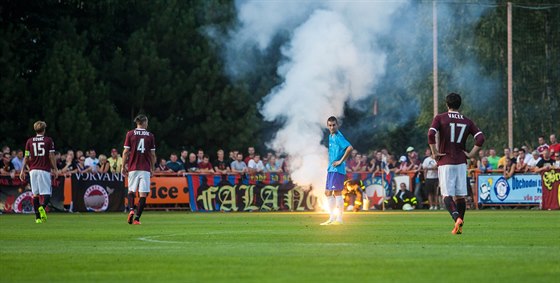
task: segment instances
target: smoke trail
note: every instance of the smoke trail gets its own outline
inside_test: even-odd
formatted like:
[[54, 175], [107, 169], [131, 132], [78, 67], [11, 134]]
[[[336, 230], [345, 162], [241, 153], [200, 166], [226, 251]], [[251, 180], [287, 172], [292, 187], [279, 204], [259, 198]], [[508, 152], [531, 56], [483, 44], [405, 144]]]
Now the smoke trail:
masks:
[[[267, 121], [283, 120], [285, 124], [268, 145], [275, 150], [287, 153], [291, 158], [292, 177], [295, 182], [302, 185], [310, 184], [321, 190], [324, 186], [327, 163], [327, 149], [320, 144], [327, 118], [332, 115], [341, 117], [345, 103], [355, 103], [371, 94], [371, 90], [385, 71], [385, 53], [380, 50], [376, 42], [387, 28], [389, 17], [404, 3], [372, 2], [313, 2], [285, 1], [249, 1], [237, 3], [238, 15], [241, 27], [232, 34], [232, 41], [227, 44], [235, 54], [240, 54], [239, 50], [252, 45], [265, 52], [274, 36], [281, 33], [289, 33], [291, 38], [281, 49], [284, 60], [277, 69], [278, 75], [283, 79], [283, 83], [274, 88], [263, 100], [260, 110]], [[229, 59], [230, 73], [241, 72], [249, 66], [234, 63]]]

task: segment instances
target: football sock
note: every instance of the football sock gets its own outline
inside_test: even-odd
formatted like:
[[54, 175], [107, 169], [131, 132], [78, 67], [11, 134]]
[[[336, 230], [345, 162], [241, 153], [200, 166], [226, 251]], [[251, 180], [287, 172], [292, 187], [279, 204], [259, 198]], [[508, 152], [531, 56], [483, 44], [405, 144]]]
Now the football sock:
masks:
[[330, 216], [329, 220], [332, 221], [336, 220], [335, 219], [335, 215], [334, 213], [336, 205], [335, 196], [333, 195], [329, 196], [328, 195], [327, 199], [329, 211]]
[[466, 202], [464, 198], [461, 198], [456, 200], [457, 209], [459, 214], [459, 216], [464, 222], [464, 217], [466, 209]]
[[139, 200], [138, 211], [135, 218], [137, 220], [139, 220], [142, 214], [146, 201], [146, 197], [140, 197]]
[[338, 209], [337, 221], [342, 222], [342, 216], [344, 209], [344, 201], [343, 196], [339, 195], [341, 196], [335, 196], [335, 202]]
[[48, 195], [43, 195], [43, 205], [42, 203], [43, 209], [44, 207], [45, 209], [50, 201], [50, 197], [52, 196]]
[[35, 213], [36, 219], [40, 219], [40, 215], [39, 211], [40, 203], [39, 196], [33, 196], [33, 205]]
[[134, 209], [134, 205], [135, 193], [133, 192], [129, 192], [127, 197], [128, 201], [128, 211], [130, 211]]
[[454, 221], [456, 221], [459, 216], [459, 212], [457, 210], [457, 206], [455, 202], [451, 196], [447, 196], [445, 197], [444, 198], [444, 202], [446, 206], [446, 207]]

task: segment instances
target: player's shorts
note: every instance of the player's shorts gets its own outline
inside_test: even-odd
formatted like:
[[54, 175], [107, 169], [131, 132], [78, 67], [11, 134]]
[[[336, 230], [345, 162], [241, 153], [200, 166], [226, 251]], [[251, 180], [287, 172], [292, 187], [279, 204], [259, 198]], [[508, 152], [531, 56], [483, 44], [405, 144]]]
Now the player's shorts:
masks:
[[134, 192], [138, 191], [142, 193], [149, 193], [150, 189], [149, 187], [150, 185], [150, 172], [148, 171], [130, 171], [128, 174], [128, 191], [130, 192]]
[[331, 191], [339, 191], [343, 190], [344, 186], [345, 175], [340, 173], [334, 172], [328, 172], [327, 178], [326, 187], [325, 189]]
[[34, 169], [29, 172], [30, 178], [30, 183], [33, 195], [51, 195], [52, 190], [51, 187], [51, 173], [43, 170]]
[[425, 191], [429, 194], [435, 195], [437, 196], [438, 183], [438, 179], [425, 179], [425, 185], [424, 187]]
[[466, 164], [449, 164], [447, 165], [442, 165], [438, 167], [438, 174], [441, 191], [442, 196], [467, 196], [467, 169]]

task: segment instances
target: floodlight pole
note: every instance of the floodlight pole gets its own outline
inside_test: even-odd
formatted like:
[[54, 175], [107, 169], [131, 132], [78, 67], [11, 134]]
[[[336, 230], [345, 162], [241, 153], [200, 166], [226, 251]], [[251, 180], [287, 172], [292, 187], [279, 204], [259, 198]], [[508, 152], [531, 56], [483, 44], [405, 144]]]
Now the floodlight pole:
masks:
[[438, 39], [437, 16], [437, 12], [436, 1], [432, 1], [433, 7], [432, 8], [433, 16], [433, 104], [434, 118], [438, 113], [438, 43], [437, 45]]
[[513, 82], [512, 77], [512, 3], [508, 1], [507, 6], [507, 70], [508, 82], [507, 84], [508, 98], [508, 146], [511, 150], [513, 147], [513, 95], [512, 86]]

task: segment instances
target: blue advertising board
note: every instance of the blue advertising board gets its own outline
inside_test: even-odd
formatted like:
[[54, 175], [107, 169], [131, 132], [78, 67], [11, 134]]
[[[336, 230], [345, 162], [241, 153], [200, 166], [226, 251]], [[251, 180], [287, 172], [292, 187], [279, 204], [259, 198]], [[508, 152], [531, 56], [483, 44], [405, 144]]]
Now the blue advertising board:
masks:
[[478, 190], [479, 204], [540, 204], [542, 197], [542, 180], [540, 174], [516, 174], [510, 178], [506, 179], [502, 174], [485, 174], [478, 176]]

